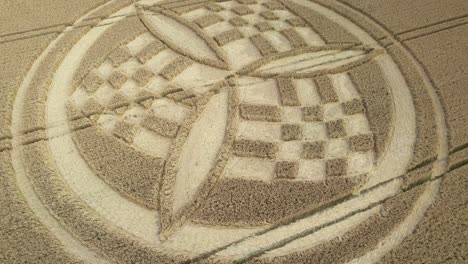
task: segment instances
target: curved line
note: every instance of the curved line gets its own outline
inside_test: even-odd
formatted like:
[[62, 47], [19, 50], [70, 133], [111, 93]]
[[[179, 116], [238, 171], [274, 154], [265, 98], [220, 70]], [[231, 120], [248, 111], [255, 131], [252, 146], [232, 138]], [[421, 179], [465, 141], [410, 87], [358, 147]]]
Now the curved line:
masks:
[[329, 44], [325, 46], [311, 46], [304, 48], [300, 48], [282, 52], [276, 53], [266, 57], [261, 58], [248, 64], [241, 69], [237, 71], [237, 74], [242, 75], [247, 75], [251, 72], [253, 72], [258, 69], [270, 62], [288, 57], [292, 57], [301, 55], [307, 53], [328, 51], [332, 51], [337, 50], [338, 52], [351, 50], [362, 51], [367, 51], [371, 48], [358, 44], [359, 45], [353, 44]]
[[400, 244], [409, 234], [410, 236], [412, 232], [423, 218], [425, 212], [436, 198], [440, 185], [441, 179], [437, 179], [426, 186], [425, 190], [414, 204], [412, 210], [403, 221], [400, 225], [395, 228], [392, 233], [379, 242], [377, 247], [373, 250], [360, 257], [351, 260], [347, 264], [372, 263], [376, 263], [393, 248]]
[[[402, 135], [402, 131], [414, 131], [403, 125], [400, 119], [404, 117], [405, 110], [415, 116], [412, 98], [405, 80], [398, 68], [396, 64], [389, 55], [381, 57], [385, 58], [381, 61], [386, 61], [388, 65], [396, 68], [396, 71], [390, 71], [390, 73], [394, 72], [396, 74], [390, 74], [384, 68], [384, 77], [391, 78], [400, 84], [396, 86], [394, 82], [389, 82], [393, 98], [392, 103], [395, 115], [399, 117], [400, 126], [392, 126], [385, 151], [377, 162], [378, 165], [374, 171], [378, 170], [387, 176], [379, 182], [398, 176], [403, 173], [410, 161], [411, 157], [407, 157], [412, 153], [408, 153], [408, 148], [412, 148], [415, 138], [413, 134], [411, 138], [406, 137], [398, 138]], [[340, 26], [352, 34], [361, 41], [362, 45], [373, 48], [376, 53], [384, 51], [377, 41], [367, 32], [360, 27], [355, 22], [351, 21], [344, 16], [329, 8], [319, 4], [305, 0], [296, 0], [296, 3], [300, 4], [306, 8], [312, 9], [322, 14], [331, 18]], [[405, 152], [406, 156], [397, 160], [398, 167], [389, 164], [396, 160], [388, 150], [389, 147], [397, 148], [399, 145]], [[374, 183], [378, 181], [377, 177], [372, 177], [376, 173], [370, 172], [369, 183], [365, 185], [362, 189], [370, 187], [371, 181], [374, 178]], [[410, 125], [415, 125], [415, 119]], [[390, 169], [382, 170], [385, 166]], [[401, 102], [395, 98], [402, 98]], [[394, 135], [399, 131], [399, 136]], [[383, 60], [386, 58], [389, 58], [389, 60]], [[404, 105], [405, 109], [402, 108]]]
[[[381, 46], [374, 40], [374, 39], [370, 37], [368, 33], [363, 31], [363, 30], [352, 23], [350, 24], [352, 25], [347, 24], [345, 25], [340, 25], [343, 26], [349, 31], [355, 32], [356, 27], [361, 33], [361, 31], [366, 34], [364, 36], [360, 35], [359, 36], [364, 39], [365, 44], [367, 44], [377, 48]], [[209, 257], [209, 256], [217, 253], [237, 244], [247, 240], [251, 236], [245, 238], [213, 251], [208, 254], [200, 256], [199, 258], [201, 259]], [[321, 8], [333, 13], [342, 19], [348, 20], [342, 15], [335, 11], [330, 9], [323, 6], [320, 6]], [[260, 234], [264, 234], [278, 227], [273, 227], [265, 231], [262, 231], [258, 233], [253, 235], [254, 236], [256, 236]], [[398, 178], [392, 177], [395, 178], [390, 181], [393, 182], [395, 181], [397, 182], [401, 181]], [[310, 2], [306, 2], [312, 5], [317, 5], [317, 4]], [[410, 95], [409, 99], [411, 100], [410, 103], [412, 106], [412, 99]], [[375, 187], [377, 188], [381, 187], [384, 185], [379, 185]], [[326, 207], [328, 208], [333, 206], [333, 204]], [[361, 197], [362, 193], [361, 195], [355, 196], [357, 197]], [[409, 93], [409, 89], [405, 90]], [[403, 80], [405, 79], [401, 76]], [[394, 62], [395, 66], [397, 65]], [[352, 27], [351, 29], [348, 27]]]
[[[196, 110], [192, 115], [186, 118], [181, 126], [177, 135], [172, 144], [168, 158], [167, 158], [160, 189], [160, 207], [161, 229], [160, 234], [163, 240], [172, 233], [173, 233], [175, 228], [173, 219], [174, 217], [173, 207], [174, 201], [174, 195], [173, 195], [177, 174], [178, 173], [177, 164], [181, 155], [184, 146], [189, 136], [190, 130], [193, 125], [198, 119], [203, 112], [210, 99], [215, 93], [212, 91], [208, 91], [196, 104]], [[177, 219], [176, 223], [180, 223], [182, 219]]]
[[[437, 94], [433, 81], [428, 74], [427, 71], [412, 53], [407, 46], [395, 38], [386, 27], [381, 24], [368, 14], [363, 11], [353, 7], [341, 0], [337, 0], [336, 2], [341, 5], [372, 23], [385, 33], [390, 40], [394, 42], [396, 46], [400, 48], [413, 61], [415, 66], [427, 89], [428, 94], [431, 98], [435, 112], [439, 139], [439, 152], [437, 157], [437, 161], [434, 162], [432, 169], [432, 180], [443, 174], [448, 170], [448, 164], [447, 160], [448, 154], [448, 149], [447, 126], [442, 104]], [[438, 192], [438, 182], [435, 182], [436, 187], [432, 188], [433, 196]], [[337, 13], [348, 18], [346, 15], [334, 10]], [[379, 252], [380, 257], [384, 255], [385, 252]], [[411, 229], [412, 231], [416, 226], [417, 222]], [[432, 190], [428, 186], [428, 191]], [[373, 260], [377, 262], [379, 258]], [[430, 204], [428, 206], [424, 205], [426, 209]], [[371, 254], [375, 251], [367, 253]]]
[[34, 188], [27, 175], [21, 160], [22, 155], [20, 138], [20, 118], [22, 108], [20, 104], [25, 96], [25, 92], [29, 84], [32, 77], [41, 63], [58, 41], [63, 35], [54, 40], [34, 63], [30, 70], [24, 79], [23, 83], [18, 90], [13, 107], [12, 120], [11, 124], [13, 137], [12, 142], [12, 162], [16, 175], [16, 180], [18, 188], [27, 202], [29, 208], [40, 221], [48, 230], [52, 236], [58, 240], [63, 246], [66, 251], [81, 259], [87, 263], [110, 263], [101, 256], [96, 256], [96, 254], [85, 246], [72, 235], [70, 231], [65, 228], [53, 215], [39, 197]]
[[[408, 57], [412, 60], [424, 83], [427, 88], [427, 91], [432, 101], [436, 116], [436, 121], [438, 125], [439, 145], [439, 151], [436, 163], [434, 163], [432, 175], [433, 178], [446, 172], [448, 168], [447, 162], [448, 152], [447, 123], [444, 113], [442, 104], [435, 88], [434, 82], [427, 72], [425, 68], [413, 54], [407, 45], [395, 38], [385, 26], [364, 11], [349, 5], [341, 0], [335, 1], [371, 22], [381, 30], [384, 31], [388, 38], [398, 47], [404, 51]], [[347, 17], [346, 15], [334, 10], [334, 12]]]
[[166, 10], [161, 10], [160, 14], [167, 16], [171, 19], [176, 21], [191, 30], [205, 42], [209, 48], [213, 50], [216, 56], [221, 60], [217, 61], [210, 58], [200, 58], [196, 56], [189, 51], [178, 47], [170, 40], [165, 37], [156, 30], [154, 26], [151, 22], [146, 16], [142, 8], [137, 8], [137, 13], [140, 20], [143, 24], [155, 37], [163, 42], [171, 49], [185, 56], [186, 56], [199, 63], [223, 70], [228, 70], [229, 66], [226, 61], [227, 60], [220, 49], [205, 36], [203, 35], [197, 30], [191, 27], [188, 22], [182, 21], [182, 17], [178, 17], [170, 12]]
[[[68, 226], [72, 233], [88, 247], [84, 249], [94, 249], [102, 255], [111, 259], [115, 262], [126, 262], [131, 261], [127, 258], [136, 258], [145, 260], [155, 263], [159, 261], [168, 263], [172, 256], [166, 253], [144, 241], [139, 240], [118, 227], [109, 224], [109, 222], [96, 215], [94, 210], [81, 201], [77, 195], [71, 190], [69, 190], [66, 182], [57, 172], [54, 161], [47, 154], [41, 157], [43, 162], [37, 165], [46, 167], [40, 169], [48, 169], [45, 174], [34, 180], [34, 175], [28, 174], [30, 180], [36, 181], [36, 190], [39, 197], [36, 202], [45, 208], [50, 207], [49, 214], [56, 215], [56, 220], [64, 225], [58, 227]], [[19, 147], [14, 150], [20, 159], [13, 159], [17, 166], [23, 166], [21, 157], [28, 160], [35, 159], [25, 155]], [[15, 124], [18, 131], [21, 127], [21, 102], [16, 101], [16, 117]], [[61, 192], [64, 190], [69, 198], [62, 201], [57, 191]], [[63, 201], [66, 207], [71, 206], [68, 211], [60, 210]], [[49, 199], [47, 206], [39, 202], [44, 199]], [[178, 259], [182, 261], [187, 258], [178, 255]], [[81, 229], [87, 226], [91, 229], [91, 234], [89, 229]], [[100, 231], [96, 237], [96, 229]], [[43, 179], [43, 186], [39, 181]], [[23, 92], [27, 92], [23, 86]], [[51, 193], [49, 189], [55, 189]], [[94, 261], [90, 263], [101, 263]], [[44, 152], [48, 149], [42, 149]]]
[[[49, 56], [51, 51], [62, 38], [64, 38], [66, 31], [63, 31], [56, 39], [52, 41], [32, 65], [18, 89], [13, 106], [11, 127], [13, 136], [12, 141], [13, 146], [12, 151], [12, 161], [16, 174], [18, 188], [27, 203], [29, 208], [45, 227], [63, 246], [66, 251], [72, 254], [86, 263], [101, 263], [105, 264], [110, 263], [102, 254], [92, 251], [81, 242], [74, 237], [71, 232], [67, 229], [54, 217], [52, 213], [42, 201], [34, 189], [26, 174], [25, 169], [21, 161], [22, 150], [21, 152], [20, 132], [22, 108], [20, 104], [25, 98], [27, 89], [31, 84], [31, 80], [36, 74], [43, 61]], [[97, 10], [106, 6], [113, 1], [109, 2], [97, 7], [87, 13], [76, 21], [73, 25], [81, 22], [88, 15]]]
[[[366, 54], [353, 55], [343, 58], [337, 59], [333, 59], [329, 61], [320, 63], [312, 66], [308, 66], [291, 71], [285, 71], [284, 73], [270, 72], [253, 72], [247, 75], [249, 76], [259, 78], [291, 77], [297, 79], [314, 78], [328, 74], [337, 74], [349, 71], [353, 68], [360, 66], [370, 61], [382, 53], [381, 50], [376, 50]], [[332, 68], [328, 68], [327, 65], [331, 63], [335, 63], [340, 61], [344, 61], [348, 59], [348, 62], [342, 65]], [[311, 69], [310, 72], [306, 70]]]
[[[114, 206], [119, 207], [128, 213], [132, 212], [128, 217], [133, 218], [135, 222], [143, 221], [153, 223], [154, 228], [156, 225], [155, 212], [144, 207], [130, 199], [126, 199], [124, 195], [115, 191], [106, 181], [96, 175], [89, 167], [86, 161], [83, 160], [74, 141], [70, 132], [70, 124], [66, 121], [62, 126], [50, 128], [48, 131], [49, 144], [52, 156], [56, 160], [60, 160], [63, 162], [57, 162], [57, 166], [58, 170], [67, 184], [80, 198], [84, 202], [106, 220], [134, 235], [150, 243], [157, 243], [156, 231], [148, 228], [147, 232], [139, 230], [134, 230], [132, 223], [120, 217], [114, 217], [108, 213]], [[108, 30], [112, 30], [112, 26], [101, 28], [95, 28], [82, 37], [69, 52], [58, 68], [52, 81], [46, 104], [47, 106], [47, 125], [56, 123], [67, 120], [65, 108], [66, 98], [71, 91], [70, 86], [75, 71], [79, 66], [83, 57], [95, 41], [97, 39]], [[96, 200], [90, 191], [91, 186], [106, 196], [113, 203], [108, 203], [101, 199]], [[49, 134], [61, 134], [62, 136], [51, 139]], [[81, 173], [81, 177], [77, 178], [75, 175]], [[70, 89], [62, 89], [67, 86]], [[136, 223], [135, 226], [141, 226]]]
[[[243, 256], [236, 256], [236, 262], [242, 263], [252, 258], [261, 256], [266, 252], [275, 250], [297, 240], [313, 234], [326, 228], [342, 222], [359, 213], [365, 212], [379, 206], [389, 199], [395, 196], [399, 187], [400, 183], [397, 181], [373, 190], [363, 195], [353, 197], [338, 204], [334, 207], [324, 209], [306, 217], [269, 230], [257, 233], [250, 237], [216, 253], [221, 256], [228, 256], [240, 249], [246, 254]], [[268, 236], [270, 233], [277, 241], [271, 241]], [[287, 234], [281, 236], [277, 234], [282, 232]], [[228, 251], [221, 254], [223, 250]]]
[[198, 211], [213, 189], [216, 185], [226, 164], [231, 151], [231, 146], [236, 134], [238, 126], [238, 112], [239, 98], [237, 89], [229, 86], [228, 96], [228, 120], [227, 120], [224, 138], [220, 149], [216, 156], [216, 163], [210, 170], [206, 178], [194, 196], [196, 198], [182, 209], [179, 219], [187, 219], [197, 211]]
[[[342, 51], [338, 50], [334, 50], [330, 53], [326, 53], [318, 56], [314, 56], [306, 58], [293, 62], [295, 63], [286, 64], [288, 65], [292, 65], [300, 63], [314, 59], [321, 58], [322, 58], [325, 56], [335, 55], [340, 52]], [[285, 65], [280, 65], [276, 66], [271, 66], [268, 68], [264, 68], [259, 71], [261, 71], [272, 70], [280, 68], [285, 67]], [[299, 54], [298, 56], [300, 56]]]
[[404, 34], [411, 33], [417, 31], [423, 30], [428, 28], [436, 26], [440, 26], [446, 23], [451, 22], [458, 20], [463, 20], [464, 18], [468, 18], [468, 15], [466, 14], [462, 15], [446, 19], [436, 22], [428, 24], [414, 28], [407, 30], [406, 30], [399, 32], [396, 34], [395, 35], [399, 37]]

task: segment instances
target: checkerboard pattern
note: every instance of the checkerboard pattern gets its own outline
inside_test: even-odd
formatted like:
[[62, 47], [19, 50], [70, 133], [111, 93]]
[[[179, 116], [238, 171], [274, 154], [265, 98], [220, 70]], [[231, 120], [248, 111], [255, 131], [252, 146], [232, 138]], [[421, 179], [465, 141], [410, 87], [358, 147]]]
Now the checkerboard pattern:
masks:
[[[235, 177], [243, 177], [247, 174], [256, 174], [256, 178], [299, 180], [322, 180], [326, 177], [360, 175], [369, 172], [374, 162], [374, 144], [362, 102], [352, 85], [342, 85], [349, 77], [345, 74], [308, 79], [290, 79], [286, 78], [264, 79], [240, 76], [238, 86], [241, 103], [239, 107], [240, 124], [236, 141], [233, 146], [234, 157], [229, 160], [226, 171]], [[171, 144], [182, 122], [193, 110], [194, 101], [197, 95], [192, 91], [173, 85], [173, 81], [182, 73], [197, 64], [190, 59], [171, 50], [149, 33], [145, 34], [111, 52], [106, 61], [88, 74], [72, 96], [73, 104], [103, 128], [124, 141], [162, 158], [166, 158]], [[252, 61], [271, 54], [312, 45], [324, 45], [323, 41], [309, 28], [303, 20], [285, 9], [281, 3], [276, 1], [239, 0], [232, 1], [201, 3], [194, 7], [177, 7], [174, 11], [183, 18], [196, 24], [203, 33], [211, 37], [226, 52], [231, 66], [240, 68]], [[165, 146], [155, 152], [154, 145]], [[249, 44], [258, 54], [243, 51], [250, 51]]]
[[[154, 151], [144, 141], [166, 146], [170, 145], [183, 120], [191, 113], [196, 96], [194, 92], [173, 85], [170, 81], [193, 64], [191, 60], [176, 53], [169, 49], [161, 42], [147, 32], [127, 44], [118, 48], [110, 53], [106, 61], [87, 75], [71, 97], [74, 105], [103, 128], [115, 136], [129, 143], [138, 145], [150, 152]], [[164, 159], [168, 153], [168, 149], [162, 152], [152, 153]]]
[[[258, 155], [256, 151], [244, 152], [239, 150], [229, 162], [228, 168], [238, 172], [230, 172], [231, 177], [248, 177], [250, 172], [245, 169], [249, 167], [255, 169], [251, 173], [264, 180], [286, 179], [309, 180], [322, 180], [327, 177], [342, 176], [355, 176], [364, 174], [369, 172], [373, 165], [374, 147], [373, 135], [370, 131], [363, 103], [354, 88], [350, 86], [350, 80], [346, 72], [339, 75], [319, 77], [323, 80], [313, 79], [275, 79], [265, 80], [254, 78], [240, 78], [238, 87], [241, 103], [239, 115], [241, 119], [237, 135], [237, 140], [251, 142], [262, 142], [264, 146], [270, 146], [270, 152], [275, 151], [267, 157]], [[322, 95], [328, 95], [328, 100]]]
[[[288, 10], [279, 2], [262, 0], [248, 1], [238, 0], [236, 1], [210, 2], [209, 4], [201, 5], [196, 8], [190, 9], [174, 9], [182, 19], [193, 22], [198, 25], [204, 34], [214, 39], [217, 44], [226, 52], [232, 66], [237, 69], [245, 65], [240, 62], [249, 62], [271, 54], [309, 46], [325, 45], [319, 36], [308, 27], [305, 21]], [[247, 52], [247, 50], [252, 50], [256, 52]]]

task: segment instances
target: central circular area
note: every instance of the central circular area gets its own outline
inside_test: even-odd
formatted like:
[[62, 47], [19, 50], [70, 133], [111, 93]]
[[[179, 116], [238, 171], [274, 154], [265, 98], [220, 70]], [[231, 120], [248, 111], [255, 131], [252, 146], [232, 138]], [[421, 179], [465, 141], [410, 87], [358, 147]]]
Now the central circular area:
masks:
[[[47, 176], [30, 180], [43, 204], [87, 247], [93, 248], [114, 259], [120, 259], [109, 245], [116, 241], [133, 252], [141, 252], [149, 259], [157, 261], [163, 258], [189, 260], [211, 257], [230, 261], [287, 257], [351, 233], [360, 225], [379, 226], [385, 213], [391, 212], [405, 221], [416, 217], [409, 210], [399, 213], [403, 206], [386, 202], [402, 191], [402, 176], [412, 161], [416, 134], [416, 113], [408, 86], [394, 59], [366, 30], [328, 8], [307, 0], [286, 1], [239, 0], [222, 2], [208, 1], [142, 1], [112, 12], [96, 26], [77, 31], [65, 31], [55, 42], [72, 42], [52, 75], [42, 110], [20, 109], [21, 114], [41, 115], [48, 140], [26, 146], [17, 152], [25, 162], [25, 174], [30, 172], [31, 157], [37, 157]], [[437, 190], [434, 186], [407, 198], [412, 206], [425, 209], [421, 199]], [[21, 117], [17, 130], [30, 133]], [[381, 239], [394, 239], [391, 233], [382, 233]], [[97, 241], [89, 230], [103, 235]]]

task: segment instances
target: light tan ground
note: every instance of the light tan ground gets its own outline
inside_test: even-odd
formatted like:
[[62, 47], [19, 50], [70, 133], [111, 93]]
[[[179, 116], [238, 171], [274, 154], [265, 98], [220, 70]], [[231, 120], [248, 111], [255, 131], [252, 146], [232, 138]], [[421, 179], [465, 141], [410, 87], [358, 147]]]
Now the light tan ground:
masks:
[[468, 120], [467, 96], [468, 4], [462, 0], [444, 2], [432, 0], [405, 1], [259, 0], [206, 1], [202, 0], [128, 0], [74, 1], [49, 0], [38, 4], [27, 1], [2, 1], [0, 11], [0, 263], [463, 263], [468, 261], [466, 219]]

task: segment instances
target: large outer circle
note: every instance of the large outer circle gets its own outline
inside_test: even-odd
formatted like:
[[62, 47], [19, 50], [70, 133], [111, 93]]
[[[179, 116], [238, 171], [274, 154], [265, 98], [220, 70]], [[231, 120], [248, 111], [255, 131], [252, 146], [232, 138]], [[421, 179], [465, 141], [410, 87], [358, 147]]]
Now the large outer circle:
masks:
[[[118, 229], [118, 233], [123, 235], [123, 240], [138, 240], [142, 249], [158, 252], [171, 252], [169, 248], [158, 249], [162, 245], [157, 237], [158, 229], [156, 212], [142, 207], [128, 200], [121, 196], [94, 175], [81, 158], [71, 139], [70, 130], [68, 126], [64, 100], [72, 91], [63, 87], [71, 87], [70, 82], [75, 69], [79, 66], [79, 60], [87, 51], [97, 37], [106, 30], [112, 30], [111, 26], [103, 26], [92, 28], [69, 51], [54, 74], [54, 78], [48, 90], [46, 111], [48, 124], [47, 133], [49, 150], [53, 158], [53, 164], [49, 164], [50, 168], [63, 177], [63, 180], [79, 199], [79, 203], [90, 207], [90, 212], [98, 212], [96, 216], [113, 230]], [[395, 117], [389, 142], [385, 153], [378, 162], [377, 167], [370, 175], [367, 185], [363, 186], [364, 190], [397, 177], [405, 173], [406, 168], [412, 156], [412, 147], [415, 136], [415, 115], [410, 94], [405, 81], [397, 66], [390, 56], [386, 53], [378, 61], [391, 85]], [[85, 248], [89, 247], [115, 260], [116, 256], [107, 252], [102, 248], [80, 242], [83, 238], [76, 232], [61, 219], [56, 222], [50, 218], [57, 215], [53, 208], [50, 208], [40, 190], [35, 190], [44, 205], [32, 200], [37, 196], [28, 196], [32, 191], [31, 177], [31, 171], [25, 169], [23, 164], [24, 153], [19, 141], [14, 138], [13, 143], [14, 166], [17, 172], [20, 189], [24, 192], [30, 206], [44, 222], [48, 224], [68, 250], [86, 260], [93, 262], [105, 262], [101, 257], [97, 257]], [[333, 19], [338, 24], [354, 35], [365, 44], [377, 48], [381, 48], [379, 44], [363, 30], [345, 18], [322, 6], [309, 1], [296, 1]], [[48, 57], [56, 41], [55, 40], [34, 65], [26, 77], [17, 96], [15, 103], [13, 119], [13, 130], [17, 136], [22, 129], [22, 104], [29, 104], [25, 99], [26, 89], [29, 85], [30, 80], [40, 73], [35, 71], [40, 64]], [[96, 200], [92, 193], [82, 189], [85, 183], [77, 181], [78, 177], [107, 194], [109, 200]], [[425, 195], [428, 199], [414, 205], [421, 210], [425, 209], [431, 201], [431, 197], [437, 192], [436, 181], [426, 191]], [[70, 32], [66, 31], [58, 37], [57, 41], [67, 36]], [[399, 189], [394, 188], [394, 192], [385, 194], [392, 197]], [[370, 259], [383, 253], [376, 253]], [[72, 250], [73, 246], [80, 250]], [[409, 232], [414, 226], [405, 231]], [[111, 200], [115, 203], [106, 203]]]

